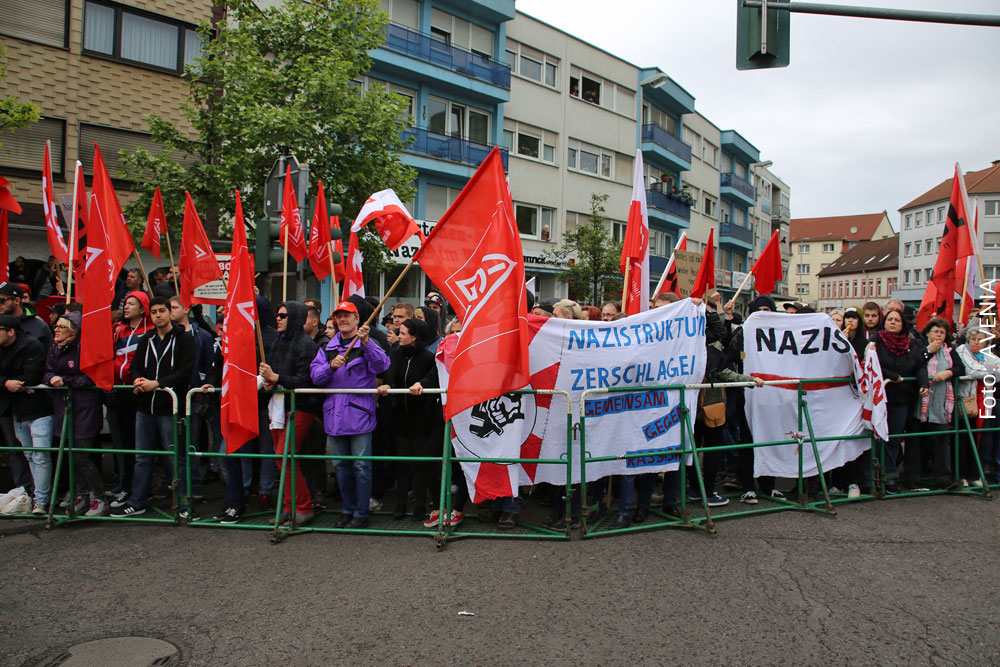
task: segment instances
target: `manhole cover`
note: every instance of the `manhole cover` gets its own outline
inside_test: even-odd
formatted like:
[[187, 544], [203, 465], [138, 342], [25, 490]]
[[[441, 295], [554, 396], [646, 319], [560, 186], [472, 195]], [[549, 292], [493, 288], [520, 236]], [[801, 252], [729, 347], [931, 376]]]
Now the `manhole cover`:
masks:
[[122, 637], [106, 638], [80, 643], [52, 653], [37, 662], [33, 663], [33, 667], [178, 667], [183, 664], [181, 651], [176, 645], [164, 640], [148, 637]]

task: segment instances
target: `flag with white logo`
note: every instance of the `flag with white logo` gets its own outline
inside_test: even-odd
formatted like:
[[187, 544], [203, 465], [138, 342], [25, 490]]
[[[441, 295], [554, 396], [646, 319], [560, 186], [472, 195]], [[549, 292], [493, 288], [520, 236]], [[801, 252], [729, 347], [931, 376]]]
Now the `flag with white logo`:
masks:
[[186, 199], [182, 235], [182, 240], [178, 267], [180, 271], [180, 301], [185, 307], [189, 307], [193, 300], [193, 293], [196, 288], [222, 278], [218, 263], [190, 194], [185, 190]]
[[358, 243], [358, 234], [352, 230], [350, 234], [348, 253], [345, 262], [345, 270], [343, 294], [344, 298], [356, 294], [364, 298], [365, 292], [362, 271], [362, 255]]

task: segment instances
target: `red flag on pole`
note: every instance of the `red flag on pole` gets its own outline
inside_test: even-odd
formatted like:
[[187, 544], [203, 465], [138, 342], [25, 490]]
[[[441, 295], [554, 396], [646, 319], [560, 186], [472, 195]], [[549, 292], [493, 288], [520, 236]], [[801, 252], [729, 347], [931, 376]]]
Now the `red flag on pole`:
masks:
[[69, 262], [68, 249], [61, 228], [59, 227], [57, 209], [53, 191], [50, 152], [50, 144], [47, 140], [44, 155], [42, 182], [43, 190], [43, 209], [46, 222], [47, 236], [51, 254], [59, 262], [65, 264]]
[[222, 347], [224, 362], [222, 378], [221, 409], [221, 431], [226, 444], [227, 454], [236, 451], [248, 441], [259, 435], [257, 396], [257, 374], [256, 351], [252, 342], [255, 336], [256, 307], [255, 303], [253, 263], [248, 250], [240, 194], [236, 190], [236, 206], [230, 269], [223, 328]]
[[19, 215], [22, 211], [21, 207], [9, 190], [11, 183], [0, 175], [0, 279], [6, 282], [9, 278], [9, 246], [8, 223], [8, 212], [12, 211]]
[[[338, 237], [334, 242], [334, 250], [336, 254], [340, 259], [336, 261], [334, 265], [335, 271], [334, 281], [338, 283], [345, 281], [345, 271], [346, 257], [344, 254], [342, 238]], [[330, 216], [330, 229], [341, 229], [340, 225], [339, 216]]]
[[74, 218], [70, 225], [71, 238], [73, 273], [73, 279], [76, 286], [77, 296], [82, 295], [83, 289], [83, 268], [85, 263], [87, 243], [86, 234], [89, 215], [89, 202], [85, 184], [82, 163], [77, 160], [75, 168], [74, 182], [73, 213]]
[[160, 190], [157, 186], [154, 194], [147, 220], [145, 231], [140, 245], [147, 250], [157, 258], [161, 258], [161, 237], [166, 229], [165, 211]]
[[415, 234], [423, 241], [424, 237], [416, 223], [394, 191], [390, 188], [372, 194], [366, 201], [356, 218], [351, 228], [351, 232], [358, 232], [370, 221], [374, 220], [376, 230], [390, 250], [396, 250]]
[[526, 313], [526, 292], [522, 249], [509, 189], [504, 173], [499, 149], [494, 147], [454, 202], [423, 243], [414, 258], [456, 311], [463, 325], [449, 381], [449, 393], [444, 415], [446, 420], [470, 407], [526, 385], [529, 381], [528, 349], [529, 335]]
[[95, 142], [94, 175], [92, 186], [92, 194], [101, 213], [110, 243], [109, 250], [116, 275], [135, 251], [135, 246], [109, 175], [97, 144]]
[[675, 250], [687, 250], [686, 242], [687, 238], [685, 230], [681, 235], [669, 259], [666, 267], [654, 291], [653, 298], [667, 292], [680, 296], [679, 292], [676, 265]]
[[641, 150], [637, 150], [634, 167], [633, 189], [620, 265], [623, 276], [627, 276], [628, 283], [623, 289], [624, 299], [621, 310], [627, 315], [636, 314], [649, 309], [649, 227], [645, 188], [643, 159]]
[[775, 230], [767, 244], [751, 268], [751, 272], [755, 277], [755, 289], [759, 294], [766, 295], [774, 292], [776, 282], [780, 281], [783, 277], [780, 248], [779, 230]]
[[307, 258], [308, 252], [304, 236], [301, 218], [290, 172], [290, 165], [286, 169], [286, 174], [280, 223], [279, 242], [286, 247], [288, 252], [298, 263]]
[[111, 249], [112, 242], [99, 200], [96, 196], [91, 200], [86, 239], [87, 244], [83, 267], [82, 300], [83, 309], [80, 345], [80, 370], [90, 377], [96, 385], [106, 390], [111, 390], [113, 383], [113, 362], [114, 354], [111, 311], [115, 280], [118, 272]]
[[330, 254], [332, 241], [330, 231], [329, 221], [322, 181], [319, 181], [316, 203], [313, 217], [310, 228], [308, 255], [310, 265], [317, 280], [322, 280], [330, 274], [331, 270]]
[[194, 290], [202, 285], [221, 279], [221, 273], [210, 243], [189, 193], [185, 191], [185, 208], [180, 255], [178, 265], [180, 272], [180, 301], [186, 307], [191, 305]]
[[962, 296], [961, 302], [962, 307], [958, 317], [958, 322], [964, 325], [969, 322], [971, 311], [975, 306], [975, 299], [978, 271], [977, 263], [978, 213], [978, 202], [975, 203], [972, 216], [972, 224], [967, 226], [973, 241], [972, 245], [973, 253], [967, 257], [960, 257], [956, 265], [956, 280], [960, 285], [959, 291]]
[[950, 203], [932, 278], [936, 291], [932, 308], [924, 308], [931, 290], [926, 291], [918, 313], [917, 324], [918, 329], [922, 329], [932, 317], [942, 317], [950, 323], [954, 321], [954, 298], [956, 287], [961, 286], [955, 275], [957, 260], [974, 254], [969, 228], [965, 200], [962, 194], [962, 176], [956, 163], [952, 187]]
[[356, 232], [350, 231], [349, 248], [345, 263], [345, 274], [344, 281], [343, 298], [356, 294], [365, 297], [364, 283], [362, 272], [362, 257], [358, 243], [358, 236]]
[[19, 215], [23, 212], [20, 205], [9, 190], [12, 184], [6, 179], [0, 176], [0, 209], [7, 210]]
[[695, 298], [703, 298], [708, 291], [715, 288], [714, 242], [714, 228], [710, 228], [710, 232], [701, 263], [693, 285], [691, 290], [690, 297]]

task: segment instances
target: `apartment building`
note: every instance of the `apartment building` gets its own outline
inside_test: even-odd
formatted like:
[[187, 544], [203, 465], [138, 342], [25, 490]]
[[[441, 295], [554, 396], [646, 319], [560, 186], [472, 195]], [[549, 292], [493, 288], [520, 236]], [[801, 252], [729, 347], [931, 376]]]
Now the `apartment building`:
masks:
[[819, 298], [818, 310], [826, 312], [836, 308], [856, 307], [860, 311], [864, 303], [873, 301], [883, 306], [896, 289], [898, 265], [898, 237], [894, 235], [880, 240], [858, 242], [817, 273]]
[[790, 187], [770, 170], [766, 161], [751, 171], [755, 176], [754, 182], [757, 192], [757, 205], [749, 210], [755, 231], [754, 244], [757, 253], [762, 251], [776, 230], [779, 234], [780, 251], [784, 279], [775, 284], [775, 296], [789, 297], [789, 271], [791, 254], [790, 233]]

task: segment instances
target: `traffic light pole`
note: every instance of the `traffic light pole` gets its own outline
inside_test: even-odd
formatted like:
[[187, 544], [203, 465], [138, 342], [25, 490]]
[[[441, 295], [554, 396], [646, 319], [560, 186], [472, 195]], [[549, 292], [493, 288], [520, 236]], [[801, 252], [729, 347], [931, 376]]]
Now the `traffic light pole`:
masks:
[[[878, 19], [967, 25], [1000, 27], [1000, 16], [885, 8], [798, 2], [784, 2], [776, 0], [743, 0], [742, 6], [749, 9], [784, 10], [794, 13], [802, 13]], [[762, 42], [766, 43], [766, 21], [762, 27]]]

